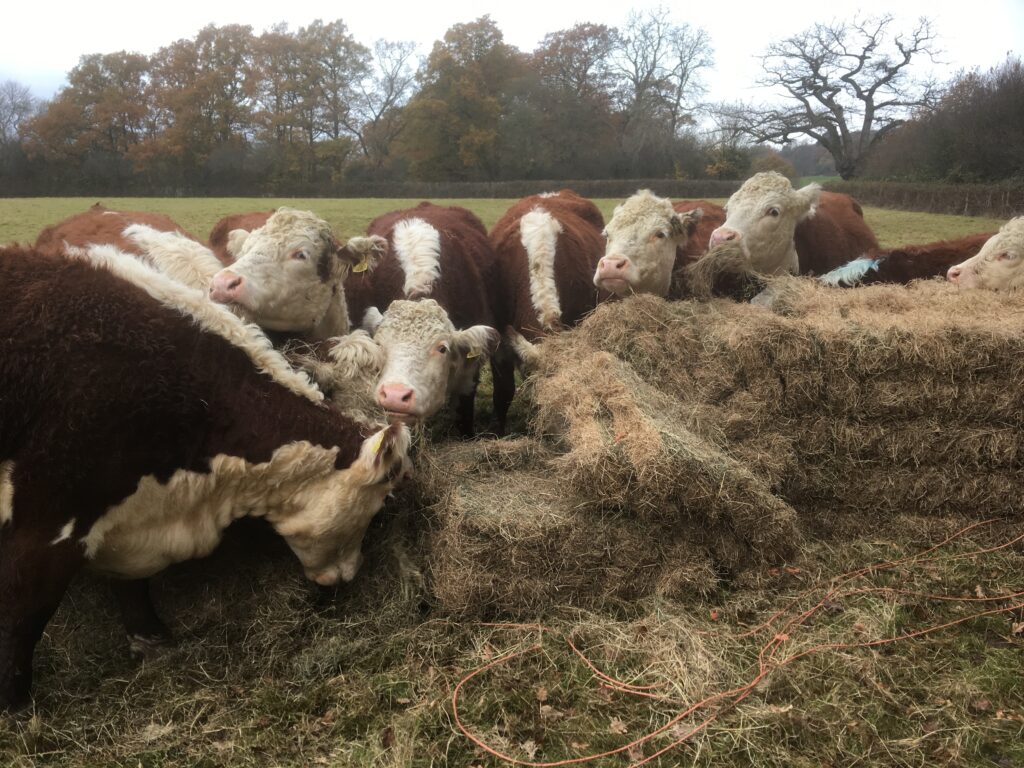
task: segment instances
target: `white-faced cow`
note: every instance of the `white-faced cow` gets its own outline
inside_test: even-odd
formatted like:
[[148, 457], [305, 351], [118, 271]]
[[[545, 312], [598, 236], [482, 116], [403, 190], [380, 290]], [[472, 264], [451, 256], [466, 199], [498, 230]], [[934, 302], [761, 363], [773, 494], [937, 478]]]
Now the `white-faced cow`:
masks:
[[[409, 433], [396, 425], [364, 438], [356, 424], [322, 404], [322, 393], [290, 368], [264, 337], [220, 306], [109, 246], [61, 257], [13, 247], [0, 252], [0, 282], [4, 287], [4, 310], [0, 315], [0, 521], [0, 709], [23, 705], [30, 691], [33, 649], [75, 572], [85, 565], [135, 584], [173, 563], [209, 554], [231, 521], [246, 514], [265, 517], [296, 553], [308, 578], [325, 585], [352, 578], [361, 562], [360, 546], [366, 527], [397, 479], [408, 470]], [[160, 634], [161, 626], [147, 599], [124, 613], [130, 635]], [[146, 590], [128, 589], [125, 593], [140, 601]]]
[[368, 328], [384, 351], [385, 361], [376, 391], [380, 405], [393, 416], [418, 420], [432, 416], [452, 393], [457, 397], [457, 425], [466, 436], [473, 433], [474, 402], [481, 363], [497, 348], [498, 334], [494, 327], [494, 293], [496, 289], [494, 254], [482, 222], [469, 210], [456, 206], [444, 207], [425, 202], [413, 208], [388, 213], [373, 220], [368, 227], [369, 236], [387, 240], [388, 248], [375, 270], [352, 275], [345, 285], [351, 320]]
[[248, 233], [263, 226], [274, 213], [274, 211], [231, 214], [220, 219], [211, 230], [208, 239], [209, 246], [223, 266], [231, 266], [238, 257], [238, 250], [247, 237]]
[[702, 208], [688, 209], [682, 212], [677, 211], [670, 200], [656, 196], [649, 190], [641, 190], [616, 207], [605, 229], [607, 241], [604, 255], [599, 261], [592, 281], [597, 287], [620, 296], [636, 293], [651, 293], [667, 297], [675, 270], [693, 260], [693, 252], [701, 247], [693, 241], [703, 214]]
[[603, 216], [593, 203], [566, 189], [556, 193], [548, 193], [526, 197], [511, 207], [491, 230], [490, 237], [497, 260], [497, 283], [499, 290], [496, 310], [499, 326], [507, 342], [492, 358], [494, 409], [499, 432], [503, 431], [508, 409], [515, 392], [515, 350], [522, 346], [515, 334], [530, 343], [551, 332], [575, 325], [603, 299], [610, 295], [593, 286], [593, 274], [604, 252]]
[[1002, 226], [998, 232], [987, 240], [976, 255], [950, 268], [946, 276], [949, 281], [963, 288], [983, 288], [993, 290], [1007, 290], [1021, 288], [1024, 283], [1024, 215], [1010, 220]]
[[819, 278], [822, 283], [840, 287], [886, 283], [906, 284], [914, 280], [947, 275], [948, 269], [978, 254], [982, 247], [995, 233], [985, 232], [951, 240], [938, 241], [921, 245], [907, 245], [859, 258], [833, 270]]
[[237, 259], [215, 275], [210, 286], [210, 299], [233, 306], [247, 319], [267, 330], [291, 337], [302, 336], [311, 342], [348, 333], [349, 321], [343, 284], [351, 269], [369, 269], [386, 245], [382, 238], [352, 238], [344, 247], [336, 240], [328, 224], [311, 212], [281, 207], [260, 226], [250, 232], [240, 229], [230, 231], [230, 249]]
[[746, 253], [753, 271], [767, 275], [808, 273], [821, 275], [856, 258], [878, 251], [877, 240], [865, 221], [860, 205], [848, 195], [823, 191], [815, 183], [795, 191], [787, 178], [776, 172], [762, 172], [751, 177], [729, 199], [725, 207], [727, 221], [712, 233], [709, 246], [736, 241]]

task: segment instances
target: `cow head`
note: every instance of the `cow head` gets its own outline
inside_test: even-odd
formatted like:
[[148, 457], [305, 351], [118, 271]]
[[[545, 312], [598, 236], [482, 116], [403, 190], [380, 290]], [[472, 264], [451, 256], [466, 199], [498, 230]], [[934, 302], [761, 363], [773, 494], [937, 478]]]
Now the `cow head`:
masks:
[[616, 208], [604, 231], [607, 241], [605, 254], [599, 262], [593, 281], [597, 287], [621, 296], [633, 293], [651, 293], [662, 296], [668, 295], [678, 245], [685, 244], [704, 212], [699, 208], [685, 213], [677, 213], [668, 199], [656, 197], [650, 190], [641, 190]]
[[1024, 215], [1010, 220], [1000, 228], [999, 232], [986, 241], [979, 253], [963, 262], [950, 268], [947, 273], [947, 280], [964, 288], [984, 288], [992, 290], [1008, 290], [1024, 286]]
[[383, 237], [355, 237], [342, 247], [334, 237], [328, 224], [310, 212], [281, 207], [259, 228], [247, 233], [237, 229], [229, 234], [229, 251], [236, 256], [236, 262], [215, 274], [210, 289], [210, 299], [233, 306], [248, 320], [270, 330], [324, 336], [343, 334], [348, 331], [347, 314], [342, 284], [350, 269], [370, 268], [387, 246]]
[[384, 410], [394, 415], [417, 420], [428, 418], [442, 408], [450, 392], [464, 393], [466, 379], [476, 372], [480, 363], [495, 351], [499, 338], [498, 332], [489, 326], [479, 325], [457, 331], [443, 307], [431, 299], [393, 301], [382, 316], [375, 308], [368, 309], [362, 325], [370, 331], [384, 353], [384, 362], [376, 390], [377, 401]]
[[342, 581], [352, 581], [362, 563], [361, 544], [367, 526], [395, 485], [412, 470], [408, 455], [411, 439], [407, 426], [392, 424], [363, 441], [357, 459], [346, 469], [333, 472], [322, 482], [308, 484], [294, 498], [295, 511], [270, 521], [299, 559], [308, 578], [323, 586], [330, 586]]
[[709, 248], [727, 242], [739, 243], [750, 262], [753, 270], [763, 274], [799, 273], [799, 266], [794, 241], [794, 231], [800, 221], [813, 215], [821, 192], [819, 184], [812, 184], [794, 191], [790, 181], [779, 173], [773, 171], [759, 173], [750, 178], [726, 202], [726, 222], [711, 233]]

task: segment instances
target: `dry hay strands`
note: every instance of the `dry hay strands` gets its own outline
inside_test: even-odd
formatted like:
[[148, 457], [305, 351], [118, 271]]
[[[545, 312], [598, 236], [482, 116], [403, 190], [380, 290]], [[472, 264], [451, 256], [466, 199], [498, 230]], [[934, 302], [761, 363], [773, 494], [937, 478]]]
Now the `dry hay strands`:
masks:
[[635, 515], [639, 520], [691, 526], [706, 539], [719, 542], [713, 547], [721, 555], [725, 541], [734, 552], [723, 559], [733, 567], [784, 559], [793, 554], [798, 537], [794, 510], [750, 470], [689, 429], [679, 414], [678, 404], [642, 380], [629, 366], [606, 352], [563, 353], [558, 371], [533, 381], [533, 397], [537, 405], [536, 430], [555, 439], [565, 452], [550, 462], [579, 497], [595, 509]]
[[725, 243], [710, 250], [694, 263], [685, 266], [674, 273], [669, 295], [673, 299], [689, 299], [706, 300], [716, 296], [730, 298], [737, 301], [748, 301], [758, 295], [766, 287], [766, 277], [752, 270], [748, 259], [739, 245], [732, 243]]

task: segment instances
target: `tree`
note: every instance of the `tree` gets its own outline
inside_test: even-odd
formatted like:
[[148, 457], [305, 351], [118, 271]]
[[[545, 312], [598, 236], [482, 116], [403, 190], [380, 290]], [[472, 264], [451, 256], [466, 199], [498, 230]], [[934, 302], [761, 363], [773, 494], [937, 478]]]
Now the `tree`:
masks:
[[19, 140], [21, 124], [29, 118], [35, 109], [36, 101], [32, 96], [29, 88], [13, 80], [7, 80], [0, 84], [0, 148], [5, 148], [15, 143]]
[[930, 20], [921, 17], [910, 34], [891, 31], [892, 15], [877, 18], [815, 25], [808, 30], [771, 45], [762, 59], [765, 75], [758, 84], [782, 89], [790, 103], [776, 106], [726, 106], [722, 111], [741, 123], [746, 134], [759, 142], [787, 143], [795, 136], [807, 135], [831, 153], [838, 173], [845, 179], [858, 175], [871, 151], [884, 136], [904, 123], [911, 112], [932, 109], [939, 93], [933, 80], [911, 78], [909, 67], [922, 56], [934, 57], [934, 36]]

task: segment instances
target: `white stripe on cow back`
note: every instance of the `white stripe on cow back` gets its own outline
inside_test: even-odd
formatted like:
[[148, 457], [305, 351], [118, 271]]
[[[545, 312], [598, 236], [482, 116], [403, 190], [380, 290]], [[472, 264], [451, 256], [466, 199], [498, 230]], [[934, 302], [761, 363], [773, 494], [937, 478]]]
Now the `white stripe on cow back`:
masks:
[[113, 246], [107, 245], [93, 245], [86, 249], [70, 248], [66, 251], [69, 257], [88, 262], [137, 286], [162, 304], [185, 314], [194, 319], [204, 330], [218, 335], [245, 352], [259, 370], [293, 393], [317, 403], [323, 402], [323, 393], [312, 383], [307, 375], [293, 370], [284, 357], [273, 348], [270, 342], [258, 327], [244, 323], [225, 307], [210, 301], [204, 292], [175, 281]]
[[12, 479], [14, 468], [14, 461], [5, 461], [0, 464], [0, 527], [12, 520], [13, 514], [13, 500], [14, 488]]
[[404, 293], [406, 297], [430, 295], [434, 283], [440, 275], [440, 234], [434, 227], [421, 218], [408, 218], [397, 223], [393, 230], [393, 244], [396, 255], [405, 274]]
[[143, 224], [133, 224], [124, 229], [123, 235], [137, 245], [141, 251], [140, 258], [158, 271], [177, 281], [197, 290], [207, 291], [215, 275], [223, 266], [211, 250], [205, 246], [177, 232], [164, 232]]
[[558, 235], [564, 230], [561, 223], [547, 211], [540, 207], [536, 207], [520, 219], [521, 241], [528, 257], [531, 301], [543, 328], [551, 331], [560, 325], [561, 312], [555, 277], [555, 259]]

